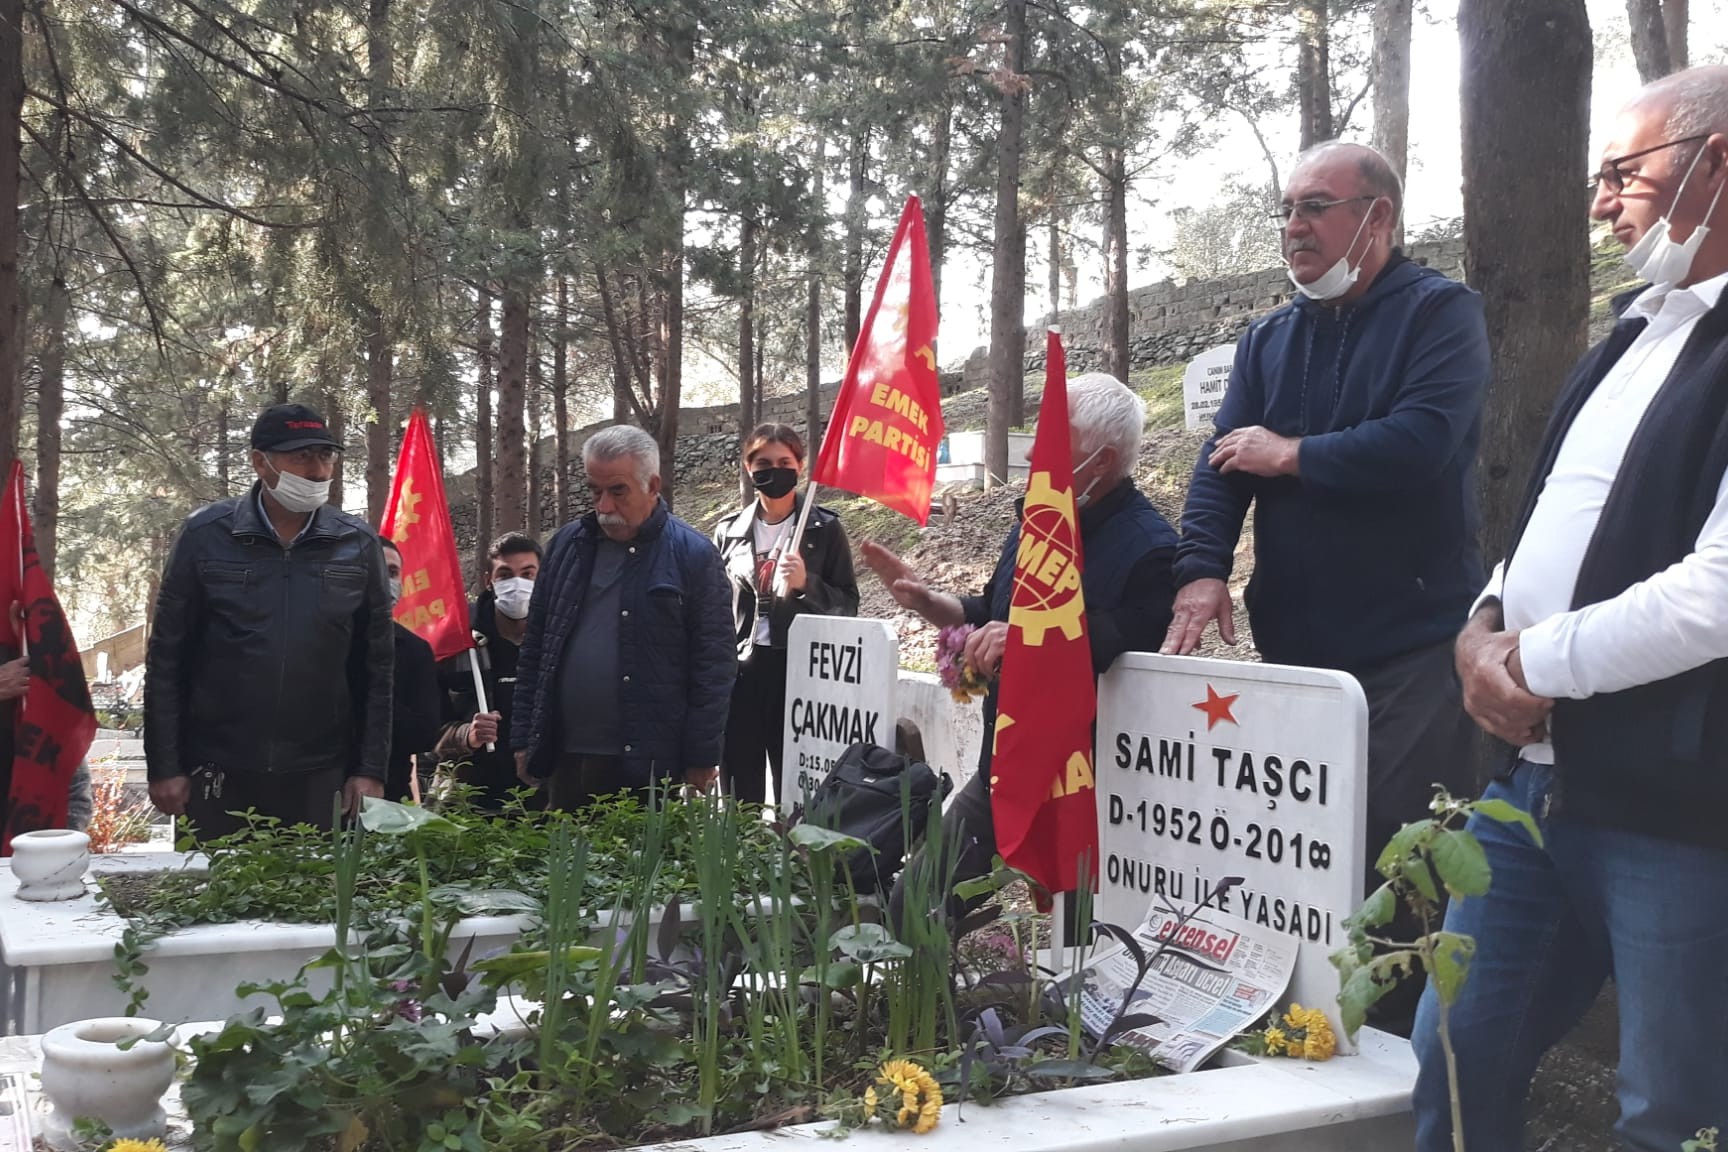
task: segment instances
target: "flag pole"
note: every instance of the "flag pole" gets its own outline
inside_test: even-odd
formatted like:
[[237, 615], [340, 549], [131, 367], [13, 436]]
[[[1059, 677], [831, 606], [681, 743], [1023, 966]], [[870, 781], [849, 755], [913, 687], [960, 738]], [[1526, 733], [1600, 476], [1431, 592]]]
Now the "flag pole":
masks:
[[[18, 580], [19, 595], [23, 596], [25, 562], [24, 551], [24, 533], [25, 515], [23, 474], [20, 470], [17, 474], [19, 482], [15, 487], [16, 512], [18, 529]], [[22, 605], [15, 605], [20, 610], [17, 618], [13, 622], [18, 632], [21, 656], [27, 659], [29, 655], [29, 645], [27, 627]]]
[[[485, 713], [490, 711], [486, 697], [485, 688], [477, 657], [478, 646], [468, 648], [469, 662], [479, 713]], [[486, 747], [486, 752], [491, 753], [496, 751], [495, 742], [487, 742]]]

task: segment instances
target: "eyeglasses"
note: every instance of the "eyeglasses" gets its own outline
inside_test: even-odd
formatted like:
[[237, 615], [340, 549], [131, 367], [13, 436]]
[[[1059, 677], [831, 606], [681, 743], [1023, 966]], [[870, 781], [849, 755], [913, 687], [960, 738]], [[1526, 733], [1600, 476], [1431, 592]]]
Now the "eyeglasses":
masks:
[[1271, 219], [1286, 224], [1293, 215], [1308, 221], [1318, 220], [1329, 210], [1341, 205], [1377, 199], [1372, 195], [1362, 195], [1330, 201], [1312, 200], [1304, 200], [1278, 206], [1270, 215]]
[[309, 445], [294, 450], [272, 452], [272, 454], [289, 458], [303, 464], [309, 464], [314, 462], [329, 463], [334, 462], [338, 455], [338, 448], [326, 445]]
[[1710, 134], [1698, 134], [1660, 144], [1636, 152], [1605, 160], [1597, 173], [1588, 180], [1588, 187], [1593, 194], [1600, 187], [1605, 187], [1612, 193], [1617, 194], [1622, 191], [1627, 181], [1636, 177], [1642, 173], [1623, 171], [1621, 167], [1625, 163], [1665, 150], [1708, 139]]

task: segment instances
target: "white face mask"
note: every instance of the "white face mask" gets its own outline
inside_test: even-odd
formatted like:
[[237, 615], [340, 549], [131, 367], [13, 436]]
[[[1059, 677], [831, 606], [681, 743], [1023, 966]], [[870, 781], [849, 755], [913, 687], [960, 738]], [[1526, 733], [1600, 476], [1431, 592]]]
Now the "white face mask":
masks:
[[402, 591], [402, 581], [400, 577], [395, 577], [388, 580], [391, 603], [394, 604], [400, 601]]
[[1723, 185], [1719, 185], [1704, 216], [1684, 243], [1672, 240], [1670, 217], [1704, 152], [1701, 148], [1688, 168], [1668, 214], [1663, 215], [1622, 258], [1638, 276], [1654, 285], [1670, 285], [1679, 283], [1687, 277], [1696, 254], [1709, 230], [1708, 223], [1722, 194]]
[[1361, 270], [1360, 264], [1353, 268], [1349, 264], [1349, 254], [1361, 237], [1374, 207], [1380, 201], [1376, 200], [1371, 203], [1343, 255], [1320, 276], [1307, 284], [1299, 281], [1292, 270], [1287, 267], [1287, 276], [1298, 292], [1310, 299], [1318, 301], [1332, 300], [1344, 294], [1357, 283]]
[[511, 577], [494, 581], [493, 590], [498, 611], [511, 620], [522, 620], [527, 616], [534, 585], [533, 579], [518, 577]]
[[270, 488], [271, 495], [282, 507], [290, 512], [304, 514], [313, 512], [327, 503], [331, 480], [313, 481], [292, 473], [279, 472], [266, 456], [266, 462], [277, 477], [277, 483]]
[[[1101, 474], [1093, 479], [1075, 498], [1076, 510], [1085, 507], [1089, 501], [1093, 491], [1104, 478]], [[1074, 471], [1076, 477], [1092, 463], [1103, 449], [1102, 445], [1091, 453]]]

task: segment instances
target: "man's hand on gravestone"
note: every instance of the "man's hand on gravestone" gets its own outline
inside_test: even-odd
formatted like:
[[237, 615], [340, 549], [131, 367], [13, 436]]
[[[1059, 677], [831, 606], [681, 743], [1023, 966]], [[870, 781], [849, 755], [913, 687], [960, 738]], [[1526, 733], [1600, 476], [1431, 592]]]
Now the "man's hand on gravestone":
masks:
[[865, 563], [900, 605], [916, 613], [939, 628], [965, 624], [964, 609], [957, 597], [933, 590], [903, 560], [887, 549], [871, 541], [863, 541], [859, 549]]
[[1221, 638], [1230, 646], [1236, 643], [1233, 620], [1233, 608], [1228, 587], [1224, 579], [1202, 578], [1183, 586], [1175, 596], [1172, 620], [1160, 652], [1167, 655], [1188, 655], [1197, 649], [1208, 624], [1216, 619]]
[[1455, 665], [1461, 681], [1465, 710], [1486, 732], [1516, 747], [1546, 740], [1548, 719], [1554, 701], [1531, 694], [1523, 685], [1518, 632], [1498, 630], [1499, 606], [1489, 606], [1478, 612], [1461, 632], [1455, 646]]

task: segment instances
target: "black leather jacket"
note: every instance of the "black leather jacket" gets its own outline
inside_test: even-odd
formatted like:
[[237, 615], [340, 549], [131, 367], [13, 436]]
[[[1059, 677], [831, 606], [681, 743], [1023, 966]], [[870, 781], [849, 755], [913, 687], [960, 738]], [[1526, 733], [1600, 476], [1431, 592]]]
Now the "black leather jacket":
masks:
[[[806, 565], [806, 586], [802, 592], [776, 600], [770, 614], [771, 645], [784, 648], [793, 619], [801, 613], [841, 616], [857, 616], [860, 597], [848, 538], [836, 514], [819, 504], [812, 509], [800, 550]], [[758, 505], [755, 501], [716, 524], [713, 539], [722, 556], [732, 591], [737, 650], [741, 661], [753, 650], [757, 601], [755, 588], [754, 527]], [[791, 514], [794, 521], [800, 513], [806, 496], [799, 492]]]
[[300, 538], [284, 547], [260, 512], [256, 483], [247, 494], [203, 508], [188, 518], [171, 552], [160, 590], [148, 645], [144, 701], [147, 774], [152, 781], [183, 775], [209, 763], [230, 772], [290, 773], [339, 768], [345, 773], [385, 779], [391, 726], [394, 637], [388, 583], [378, 537], [364, 521], [327, 506], [318, 509]]

